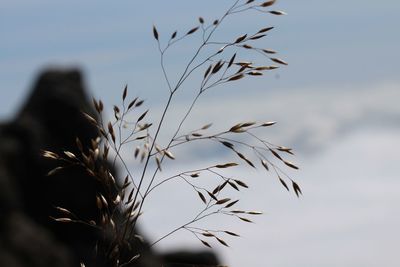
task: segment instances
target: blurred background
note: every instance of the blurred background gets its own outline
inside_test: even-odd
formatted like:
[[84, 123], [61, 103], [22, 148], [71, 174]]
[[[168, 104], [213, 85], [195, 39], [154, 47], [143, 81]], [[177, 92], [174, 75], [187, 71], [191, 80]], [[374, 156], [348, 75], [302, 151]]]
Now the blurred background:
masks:
[[[262, 136], [274, 143], [292, 147], [297, 155], [290, 159], [300, 166], [300, 171], [289, 173], [302, 187], [304, 196], [299, 199], [292, 193], [286, 192], [274, 175], [239, 167], [232, 175], [244, 178], [251, 188], [240, 195], [242, 208], [262, 210], [265, 214], [255, 219], [255, 224], [248, 225], [225, 218], [212, 219], [222, 228], [240, 233], [243, 237], [228, 239], [229, 248], [215, 246], [224, 263], [233, 266], [399, 266], [400, 262], [397, 253], [400, 237], [399, 151], [400, 147], [400, 77], [398, 69], [400, 37], [397, 28], [400, 24], [400, 2], [393, 0], [372, 1], [280, 0], [273, 8], [287, 12], [288, 16], [274, 16], [250, 12], [228, 19], [217, 32], [218, 40], [231, 40], [241, 34], [256, 31], [262, 27], [273, 26], [277, 27], [259, 45], [279, 51], [279, 56], [290, 64], [257, 79], [244, 80], [225, 88], [212, 91], [201, 98], [184, 129], [189, 130], [210, 121], [224, 129], [237, 122], [251, 120], [279, 122]], [[159, 54], [151, 32], [152, 24], [157, 25], [162, 42], [168, 39], [173, 31], [184, 32], [197, 25], [199, 15], [209, 22], [218, 17], [234, 2], [230, 0], [176, 1], [120, 1], [116, 2], [94, 1], [8, 1], [0, 0], [0, 120], [11, 120], [23, 103], [38, 72], [48, 66], [82, 67], [90, 94], [103, 100], [107, 107], [119, 102], [123, 88], [128, 83], [130, 95], [144, 98], [156, 121], [168, 94], [159, 63]], [[184, 186], [170, 183], [149, 200], [141, 226], [147, 238], [156, 239], [189, 219], [199, 200]], [[196, 168], [210, 163], [232, 161], [232, 155], [204, 144], [182, 152], [184, 156], [167, 170]], [[168, 72], [172, 78], [181, 71], [199, 42], [198, 36], [181, 42], [166, 58]], [[202, 247], [189, 233], [180, 232], [155, 246], [163, 251], [175, 248]], [[182, 92], [175, 101], [166, 126], [166, 139], [176, 119], [187, 106], [191, 94]], [[185, 85], [187, 93], [198, 82], [199, 75]], [[258, 62], [269, 61], [265, 58], [257, 57]]]

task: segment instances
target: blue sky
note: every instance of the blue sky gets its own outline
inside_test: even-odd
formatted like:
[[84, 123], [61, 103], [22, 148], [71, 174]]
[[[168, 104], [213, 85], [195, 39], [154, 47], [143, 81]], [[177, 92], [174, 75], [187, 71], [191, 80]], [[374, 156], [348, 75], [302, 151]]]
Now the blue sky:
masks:
[[[278, 50], [280, 56], [289, 62], [289, 66], [279, 69], [273, 74], [210, 93], [200, 101], [187, 128], [198, 126], [212, 118], [216, 124], [232, 124], [237, 121], [252, 119], [279, 121], [278, 125], [265, 136], [275, 142], [293, 146], [297, 152], [296, 160], [301, 163], [302, 169], [297, 176], [305, 191], [304, 200], [299, 201], [282, 191], [279, 185], [254, 173], [255, 190], [248, 194], [250, 200], [263, 203], [260, 208], [268, 213], [253, 227], [243, 228], [243, 240], [232, 243], [232, 249], [219, 250], [225, 261], [234, 267], [248, 265], [252, 259], [263, 258], [262, 262], [251, 262], [251, 266], [265, 266], [267, 254], [272, 266], [399, 266], [399, 261], [393, 249], [400, 238], [400, 232], [394, 226], [400, 222], [398, 203], [399, 169], [395, 152], [400, 142], [400, 108], [397, 102], [400, 97], [399, 53], [400, 37], [397, 28], [400, 24], [400, 2], [393, 0], [371, 1], [279, 0], [275, 9], [285, 10], [289, 15], [280, 18], [255, 14], [233, 19], [222, 26], [219, 36], [226, 39], [267, 26], [277, 26], [263, 43], [266, 47]], [[42, 67], [52, 65], [81, 66], [86, 74], [86, 81], [91, 93], [110, 105], [119, 99], [124, 84], [129, 84], [130, 93], [147, 99], [148, 105], [157, 113], [167, 94], [167, 89], [162, 79], [157, 48], [151, 33], [152, 24], [157, 25], [162, 39], [176, 30], [184, 32], [196, 25], [198, 16], [202, 16], [208, 21], [217, 17], [231, 4], [231, 0], [180, 1], [20, 1], [0, 1], [0, 119], [11, 119], [28, 94], [34, 78]], [[191, 54], [197, 39], [193, 38], [172, 51], [167, 63], [170, 74], [178, 72]], [[155, 223], [166, 215], [149, 212], [146, 231], [151, 238], [167, 230], [169, 226], [161, 227]], [[177, 243], [195, 247], [196, 241], [185, 235], [179, 235], [159, 248], [165, 248]], [[184, 108], [188, 96], [184, 93], [176, 102], [176, 109], [172, 112], [171, 119]], [[191, 157], [201, 162], [209, 147], [201, 146], [198, 154]], [[259, 192], [262, 185], [267, 189], [268, 195]], [[156, 208], [160, 198], [149, 203]], [[224, 104], [220, 106], [220, 97], [224, 97]], [[189, 81], [187, 89], [196, 82]], [[216, 158], [228, 156], [217, 154]]]
[[[151, 34], [151, 24], [157, 24], [161, 33], [168, 34], [179, 27], [183, 31], [195, 24], [199, 15], [211, 19], [219, 15], [231, 1], [225, 0], [200, 2], [190, 1], [120, 1], [116, 3], [101, 1], [79, 1], [57, 2], [56, 1], [1, 1], [0, 20], [0, 30], [3, 37], [0, 43], [0, 77], [6, 101], [0, 108], [0, 113], [2, 117], [11, 115], [29, 89], [32, 79], [40, 68], [52, 63], [59, 64], [67, 63], [82, 66], [87, 72], [89, 85], [93, 93], [104, 98], [112, 97], [115, 91], [128, 82], [138, 94], [157, 95], [157, 88], [164, 86], [147, 78], [152, 71], [156, 75], [160, 75], [157, 68], [158, 56]], [[338, 89], [345, 84], [354, 86], [398, 80], [396, 66], [400, 59], [399, 53], [395, 52], [400, 38], [394, 28], [400, 21], [399, 17], [400, 5], [395, 1], [328, 1], [300, 1], [287, 0], [278, 2], [277, 7], [288, 12], [290, 16], [275, 18], [253, 15], [246, 18], [246, 23], [234, 19], [225, 25], [221, 34], [226, 36], [243, 32], [248, 29], [271, 24], [277, 27], [268, 40], [267, 45], [280, 51], [283, 57], [289, 61], [292, 66], [278, 72], [280, 79], [266, 79], [267, 86], [275, 88], [290, 88], [322, 85], [320, 91], [328, 84]], [[175, 59], [171, 64], [178, 64]]]

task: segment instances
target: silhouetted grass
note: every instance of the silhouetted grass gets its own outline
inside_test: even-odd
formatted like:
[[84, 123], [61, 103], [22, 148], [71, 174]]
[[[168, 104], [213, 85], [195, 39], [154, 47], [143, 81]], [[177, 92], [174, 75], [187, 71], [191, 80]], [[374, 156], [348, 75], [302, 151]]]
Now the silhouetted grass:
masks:
[[[212, 126], [211, 122], [197, 129], [187, 132], [182, 132], [182, 128], [196, 103], [205, 93], [225, 84], [232, 84], [239, 80], [261, 76], [266, 72], [270, 72], [282, 65], [288, 65], [285, 61], [275, 56], [276, 51], [257, 46], [273, 28], [269, 26], [258, 30], [237, 36], [234, 40], [216, 41], [216, 30], [230, 17], [252, 12], [260, 12], [272, 15], [284, 15], [284, 12], [269, 9], [276, 1], [242, 1], [236, 0], [221, 17], [208, 23], [201, 16], [198, 20], [198, 25], [181, 34], [176, 31], [166, 40], [162, 40], [156, 26], [153, 26], [153, 35], [159, 51], [161, 68], [169, 95], [159, 121], [155, 123], [145, 121], [149, 110], [140, 111], [144, 101], [137, 98], [128, 100], [128, 86], [122, 92], [122, 103], [113, 107], [114, 117], [110, 122], [103, 119], [104, 108], [102, 100], [92, 100], [100, 119], [94, 118], [85, 113], [87, 120], [99, 129], [99, 137], [92, 141], [91, 147], [83, 147], [79, 139], [76, 140], [80, 155], [65, 151], [62, 156], [45, 150], [44, 157], [60, 160], [61, 166], [48, 173], [52, 174], [68, 165], [78, 165], [103, 184], [109, 194], [97, 196], [97, 206], [101, 214], [101, 221], [83, 221], [76, 217], [73, 212], [60, 207], [56, 208], [66, 216], [54, 220], [66, 223], [83, 223], [106, 233], [112, 233], [112, 243], [100, 252], [112, 261], [114, 266], [127, 266], [141, 256], [132, 253], [129, 260], [122, 262], [122, 254], [130, 251], [129, 244], [132, 239], [140, 239], [135, 230], [147, 198], [157, 188], [173, 180], [179, 180], [189, 185], [195, 197], [204, 204], [195, 217], [162, 236], [150, 245], [155, 244], [170, 236], [177, 231], [184, 230], [193, 234], [203, 244], [209, 248], [212, 240], [228, 247], [225, 236], [240, 236], [226, 229], [215, 230], [199, 227], [194, 224], [217, 214], [229, 216], [245, 222], [252, 222], [252, 216], [261, 215], [259, 211], [236, 209], [239, 200], [230, 197], [228, 187], [238, 191], [249, 187], [243, 179], [230, 177], [225, 174], [224, 169], [241, 167], [261, 168], [272, 172], [287, 190], [292, 189], [298, 197], [301, 193], [301, 188], [285, 172], [283, 167], [298, 169], [298, 167], [284, 158], [284, 154], [293, 154], [290, 148], [272, 144], [258, 136], [255, 130], [263, 129], [274, 126], [274, 121], [259, 122], [251, 121], [239, 122], [220, 132], [211, 133]], [[163, 163], [167, 160], [179, 160], [180, 156], [174, 154], [175, 148], [199, 141], [211, 142], [216, 146], [221, 146], [232, 152], [233, 158], [231, 162], [216, 163], [209, 166], [191, 170], [177, 171], [175, 175], [163, 176]], [[182, 90], [185, 83], [198, 73], [203, 76], [200, 83], [195, 89], [196, 93], [187, 110], [182, 113], [175, 130], [167, 143], [159, 143], [160, 137], [167, 122], [166, 116], [171, 107], [172, 100]], [[176, 80], [172, 80], [168, 75], [164, 61], [169, 49], [179, 42], [196, 34], [201, 36], [202, 40]], [[241, 50], [251, 51], [267, 58], [267, 65], [255, 65], [251, 62], [238, 58]], [[140, 175], [135, 176], [122, 153], [123, 147], [130, 147], [132, 157], [141, 163]], [[105, 162], [111, 161], [113, 166], [120, 164], [127, 175], [123, 177], [114, 177]], [[197, 177], [213, 175], [219, 178], [218, 184], [212, 189]], [[180, 212], [178, 207], [168, 207], [173, 212]], [[123, 215], [122, 221], [115, 217]]]

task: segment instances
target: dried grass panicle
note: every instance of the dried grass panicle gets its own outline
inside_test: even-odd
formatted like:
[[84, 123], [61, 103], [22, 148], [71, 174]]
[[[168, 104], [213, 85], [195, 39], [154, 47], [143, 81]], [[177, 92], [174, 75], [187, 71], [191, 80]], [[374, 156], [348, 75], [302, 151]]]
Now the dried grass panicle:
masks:
[[[94, 107], [99, 116], [98, 120], [87, 114], [83, 114], [90, 123], [96, 125], [99, 131], [99, 138], [93, 141], [91, 147], [83, 147], [78, 138], [77, 140], [80, 156], [67, 151], [60, 155], [45, 150], [42, 156], [61, 161], [65, 166], [79, 165], [95, 178], [103, 183], [109, 194], [99, 194], [96, 199], [97, 207], [101, 215], [101, 221], [84, 222], [74, 217], [72, 212], [58, 208], [64, 215], [54, 220], [67, 223], [84, 223], [98, 228], [105, 232], [111, 231], [114, 235], [112, 248], [103, 252], [109, 258], [114, 260], [115, 266], [125, 266], [137, 260], [139, 256], [134, 254], [127, 262], [120, 262], [122, 251], [129, 251], [130, 240], [137, 238], [135, 227], [142, 214], [143, 207], [149, 195], [166, 183], [172, 180], [180, 180], [190, 186], [203, 207], [194, 218], [154, 241], [152, 246], [180, 230], [186, 230], [195, 236], [204, 246], [211, 247], [211, 241], [228, 247], [225, 237], [239, 237], [237, 233], [225, 229], [219, 230], [204, 229], [196, 226], [208, 217], [218, 214], [234, 217], [244, 222], [251, 223], [249, 216], [261, 215], [261, 212], [238, 209], [232, 209], [240, 201], [229, 196], [230, 190], [239, 191], [251, 186], [241, 179], [226, 176], [224, 170], [228, 168], [237, 168], [242, 163], [253, 168], [261, 168], [268, 172], [272, 170], [282, 185], [289, 191], [288, 181], [297, 197], [302, 193], [299, 186], [284, 170], [284, 166], [298, 170], [297, 166], [282, 155], [293, 155], [292, 149], [270, 143], [257, 135], [255, 130], [266, 129], [276, 123], [272, 121], [262, 122], [250, 121], [237, 123], [218, 133], [211, 133], [211, 123], [187, 133], [182, 132], [183, 127], [199, 98], [208, 91], [228, 82], [231, 84], [241, 79], [256, 77], [279, 67], [269, 62], [287, 66], [287, 61], [271, 55], [278, 52], [269, 48], [257, 46], [274, 27], [268, 25], [251, 33], [240, 34], [233, 40], [216, 42], [217, 30], [229, 17], [242, 15], [248, 12], [258, 12], [275, 15], [285, 15], [282, 11], [270, 10], [276, 1], [242, 1], [236, 0], [221, 17], [209, 23], [202, 17], [197, 18], [199, 25], [192, 27], [181, 35], [175, 30], [165, 43], [156, 26], [151, 29], [160, 53], [160, 65], [169, 92], [169, 96], [159, 122], [155, 124], [146, 121], [149, 110], [141, 110], [144, 101], [136, 97], [130, 100], [128, 86], [124, 87], [121, 97], [122, 103], [113, 107], [114, 119], [108, 122], [103, 118], [104, 106], [101, 100], [93, 100]], [[230, 151], [235, 161], [216, 164], [208, 167], [184, 171], [166, 178], [161, 172], [165, 159], [179, 160], [180, 155], [174, 155], [174, 148], [199, 141], [212, 142], [217, 146], [221, 145]], [[164, 144], [159, 144], [159, 137], [163, 132], [163, 128], [173, 99], [187, 81], [199, 73], [202, 78], [189, 108], [182, 115], [178, 125], [169, 141]], [[166, 72], [165, 55], [174, 45], [184, 39], [197, 34], [201, 36], [202, 40], [193, 56], [189, 60], [175, 81]], [[141, 163], [141, 172], [134, 176], [121, 152], [128, 147], [131, 152], [132, 157]], [[252, 51], [267, 58], [266, 64], [260, 65], [240, 58], [242, 50]], [[117, 163], [123, 168], [124, 178], [114, 178], [108, 167], [103, 163], [110, 159], [114, 168]], [[197, 178], [204, 175], [215, 175], [220, 181], [212, 188], [204, 184]], [[115, 217], [121, 211], [125, 219], [117, 224]], [[214, 50], [206, 49], [216, 45], [220, 46]], [[61, 171], [61, 166], [50, 172]]]

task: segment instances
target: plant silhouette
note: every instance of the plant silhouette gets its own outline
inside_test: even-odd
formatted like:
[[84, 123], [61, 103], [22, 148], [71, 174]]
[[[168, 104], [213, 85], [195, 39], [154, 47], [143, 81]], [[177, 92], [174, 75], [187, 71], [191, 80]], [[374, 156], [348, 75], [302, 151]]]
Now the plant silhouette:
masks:
[[[130, 246], [131, 240], [141, 240], [136, 231], [137, 224], [140, 220], [146, 200], [166, 183], [175, 180], [188, 184], [196, 198], [203, 203], [203, 207], [193, 218], [153, 241], [151, 247], [178, 231], [188, 231], [204, 245], [211, 248], [212, 241], [229, 247], [225, 237], [229, 236], [238, 237], [237, 233], [224, 229], [208, 229], [198, 225], [206, 219], [217, 214], [232, 217], [247, 223], [253, 222], [252, 216], [261, 215], [259, 211], [237, 208], [239, 200], [230, 196], [228, 188], [239, 191], [249, 186], [243, 179], [233, 178], [226, 174], [226, 169], [244, 167], [261, 168], [274, 174], [286, 190], [292, 190], [298, 197], [302, 192], [299, 186], [285, 171], [285, 167], [299, 169], [296, 165], [284, 158], [286, 154], [293, 154], [292, 149], [271, 143], [261, 138], [257, 133], [274, 125], [274, 121], [257, 122], [253, 121], [240, 122], [229, 126], [224, 131], [212, 132], [213, 126], [211, 122], [197, 129], [187, 132], [183, 132], [183, 127], [197, 102], [206, 93], [224, 85], [234, 84], [238, 81], [257, 77], [287, 64], [284, 60], [276, 57], [276, 51], [258, 46], [273, 28], [269, 26], [238, 36], [232, 40], [220, 41], [216, 30], [233, 16], [241, 16], [255, 11], [275, 16], [286, 15], [281, 11], [270, 9], [275, 4], [274, 0], [261, 2], [252, 0], [246, 1], [235, 0], [220, 18], [208, 22], [199, 16], [197, 25], [185, 31], [181, 34], [175, 31], [165, 41], [155, 25], [152, 31], [160, 56], [160, 67], [169, 93], [160, 118], [155, 122], [147, 121], [147, 114], [151, 111], [143, 109], [144, 101], [138, 98], [129, 99], [128, 86], [123, 89], [120, 104], [113, 106], [113, 119], [107, 120], [103, 113], [105, 109], [103, 101], [94, 99], [93, 104], [99, 118], [83, 113], [87, 120], [98, 129], [98, 138], [92, 140], [89, 146], [84, 146], [78, 137], [76, 143], [80, 153], [65, 151], [61, 154], [49, 151], [43, 151], [44, 157], [59, 161], [60, 165], [48, 173], [51, 175], [71, 166], [78, 166], [86, 170], [91, 176], [102, 184], [104, 190], [97, 195], [96, 203], [102, 218], [98, 221], [86, 221], [75, 216], [73, 211], [60, 207], [56, 208], [65, 215], [53, 219], [62, 223], [81, 223], [97, 229], [109, 238], [111, 232], [111, 243], [101, 239], [96, 250], [110, 262], [110, 266], [130, 266], [140, 257]], [[178, 171], [173, 176], [164, 176], [163, 171], [166, 160], [180, 160], [181, 155], [175, 155], [174, 149], [196, 142], [208, 142], [229, 150], [233, 156], [230, 162], [216, 162], [215, 164], [190, 170]], [[195, 95], [179, 119], [177, 126], [166, 143], [160, 141], [173, 100], [183, 90], [187, 90], [184, 84], [195, 77], [201, 76], [201, 80], [197, 88], [193, 88]], [[165, 56], [176, 44], [195, 35], [200, 36], [201, 41], [177, 78], [173, 79], [168, 75]], [[266, 64], [259, 65], [241, 58], [242, 51], [254, 53], [265, 58]], [[123, 152], [124, 150], [133, 151], [132, 158], [139, 163], [140, 169], [133, 170]], [[215, 185], [203, 184], [199, 177], [212, 175], [219, 178]], [[121, 165], [126, 177], [113, 177], [110, 168], [114, 168]], [[103, 163], [111, 160], [112, 167]]]

